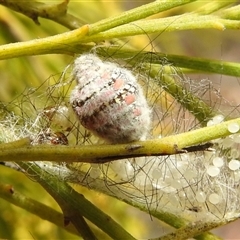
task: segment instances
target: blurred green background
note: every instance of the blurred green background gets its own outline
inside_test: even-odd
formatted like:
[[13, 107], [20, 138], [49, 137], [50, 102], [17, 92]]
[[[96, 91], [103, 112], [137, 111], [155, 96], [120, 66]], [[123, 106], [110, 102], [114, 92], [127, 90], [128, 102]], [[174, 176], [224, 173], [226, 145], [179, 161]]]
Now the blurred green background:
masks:
[[[147, 45], [149, 50], [155, 48], [165, 53], [176, 54], [199, 57], [220, 59], [230, 61], [239, 62], [240, 58], [239, 35], [239, 31], [196, 30], [194, 31], [168, 32], [163, 32], [158, 35], [155, 42], [151, 43], [149, 38], [154, 36], [138, 36], [131, 39], [131, 43], [135, 48], [140, 50]], [[50, 55], [25, 57], [0, 61], [0, 102], [9, 102], [26, 89], [31, 88], [38, 87], [53, 75], [57, 77], [73, 59], [74, 51], [72, 55], [58, 55], [54, 54]], [[68, 233], [64, 230], [57, 227], [52, 224], [33, 215], [0, 199], [0, 238], [13, 239], [79, 239], [78, 237]], [[157, 237], [162, 230], [157, 220], [151, 220], [150, 216], [142, 213], [125, 204], [92, 191], [75, 186], [89, 199], [99, 207], [115, 219], [132, 234], [137, 238]], [[40, 25], [36, 25], [32, 20], [21, 14], [10, 10], [0, 5], [0, 45], [45, 37], [64, 32], [68, 29], [52, 21], [45, 19], [39, 19]], [[70, 1], [68, 12], [82, 19], [83, 23], [93, 23], [104, 18], [116, 15], [126, 10], [142, 5], [151, 1]], [[10, 184], [18, 191], [26, 195], [42, 202], [60, 211], [59, 207], [51, 197], [36, 183], [32, 181], [22, 174], [2, 166], [0, 166], [0, 182]], [[198, 81], [204, 77], [212, 79], [217, 88], [221, 88], [221, 93], [224, 97], [235, 103], [240, 103], [239, 94], [239, 80], [234, 77], [196, 73], [192, 77]], [[163, 13], [158, 16], [165, 17], [195, 10], [205, 3], [201, 2], [188, 4]], [[234, 227], [230, 230], [225, 230], [226, 227], [218, 231], [226, 239], [231, 238], [230, 233], [235, 237], [240, 236], [240, 231]]]

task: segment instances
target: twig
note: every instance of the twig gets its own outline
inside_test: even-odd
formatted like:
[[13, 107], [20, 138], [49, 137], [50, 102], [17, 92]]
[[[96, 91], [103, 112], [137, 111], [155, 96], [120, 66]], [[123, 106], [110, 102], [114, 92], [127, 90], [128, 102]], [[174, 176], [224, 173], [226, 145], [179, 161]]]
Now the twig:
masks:
[[[99, 209], [85, 198], [83, 195], [78, 193], [73, 189], [65, 182], [59, 182], [58, 178], [54, 175], [52, 175], [47, 172], [42, 170], [40, 166], [34, 163], [22, 162], [18, 164], [40, 184], [44, 187], [53, 198], [57, 201], [59, 205], [62, 209], [65, 215], [65, 218], [75, 223], [75, 226], [79, 226], [76, 223], [79, 216], [83, 216], [89, 220], [110, 236], [117, 240], [126, 239], [133, 240], [135, 239], [110, 217]], [[91, 235], [88, 231], [88, 237]], [[85, 229], [81, 229], [81, 231]]]
[[72, 30], [81, 27], [84, 23], [84, 21], [68, 13], [67, 12], [67, 6], [70, 0], [66, 0], [61, 3], [57, 4], [48, 4], [41, 2], [32, 0], [27, 3], [23, 1], [22, 1], [0, 0], [0, 4], [1, 4], [13, 10], [21, 13], [32, 19], [36, 24], [40, 24], [38, 20], [39, 17], [49, 19], [54, 21]]
[[15, 149], [11, 148], [9, 150], [6, 143], [2, 149], [0, 146], [0, 161], [44, 161], [73, 162], [105, 163], [114, 160], [132, 157], [149, 156], [170, 155], [184, 152], [183, 149], [192, 146], [211, 141], [212, 140], [228, 136], [232, 134], [228, 130], [228, 125], [232, 123], [236, 123], [240, 125], [240, 118], [230, 120], [216, 125], [195, 130], [163, 138], [131, 143], [126, 144], [110, 145], [75, 146], [54, 146], [44, 145], [20, 147]]
[[[183, 240], [196, 236], [201, 233], [205, 232], [214, 228], [216, 228], [231, 222], [231, 221], [221, 220], [223, 221], [209, 222], [200, 222], [202, 221], [191, 223], [187, 226], [183, 228], [176, 230], [176, 232], [175, 232], [159, 238], [151, 239], [152, 240]], [[211, 235], [208, 235], [206, 239], [207, 240], [218, 240], [219, 238], [215, 236]], [[236, 219], [231, 220], [233, 221], [234, 220]]]
[[76, 229], [72, 226], [74, 225], [70, 224], [67, 226], [64, 225], [64, 215], [61, 213], [39, 202], [27, 197], [16, 191], [12, 185], [4, 184], [0, 183], [0, 197], [5, 200], [32, 213], [36, 215], [45, 220], [47, 220], [62, 228], [66, 229], [68, 231], [74, 234], [77, 234]]

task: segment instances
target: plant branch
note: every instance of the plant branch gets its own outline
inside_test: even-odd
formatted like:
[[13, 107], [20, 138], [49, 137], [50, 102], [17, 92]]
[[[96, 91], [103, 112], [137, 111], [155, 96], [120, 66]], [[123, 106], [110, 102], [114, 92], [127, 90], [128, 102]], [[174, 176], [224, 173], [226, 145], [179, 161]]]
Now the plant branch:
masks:
[[173, 8], [179, 6], [192, 2], [197, 1], [195, 0], [178, 0], [174, 1], [168, 0], [157, 0], [153, 2], [152, 3], [146, 4], [123, 13], [115, 17], [108, 18], [91, 25], [90, 30], [90, 35], [94, 35], [97, 33], [99, 33], [116, 27], [122, 25], [141, 19], [148, 17], [153, 15]]
[[76, 30], [50, 37], [19, 43], [14, 43], [0, 46], [0, 60], [9, 58], [32, 55], [59, 53], [72, 54], [77, 51], [78, 47], [82, 51], [90, 50], [83, 47], [85, 46], [79, 43], [88, 43], [101, 41], [118, 37], [119, 38], [129, 36], [147, 34], [166, 31], [176, 31], [190, 29], [197, 29], [214, 28], [219, 30], [232, 29], [240, 29], [240, 22], [235, 20], [222, 19], [217, 16], [201, 16], [194, 14], [185, 14], [187, 15], [176, 16], [168, 18], [158, 19], [153, 19], [135, 22], [114, 28], [110, 30], [96, 34], [92, 33], [96, 25], [102, 23], [91, 24], [93, 25], [84, 26], [78, 30]]
[[197, 240], [223, 240], [222, 238], [217, 236], [210, 232], [203, 232], [205, 233], [201, 233], [200, 235], [193, 237]]
[[221, 17], [226, 19], [239, 20], [240, 20], [240, 5], [236, 5], [236, 6], [223, 10], [220, 14]]
[[13, 43], [5, 45], [0, 46], [0, 60], [17, 57], [23, 56], [34, 55], [38, 55], [52, 53], [58, 53], [73, 54], [74, 44], [79, 44], [83, 36], [87, 34], [89, 29], [88, 25], [84, 25], [84, 26], [78, 29], [61, 34], [41, 39], [37, 39], [29, 41]]
[[53, 223], [58, 226], [74, 234], [77, 234], [76, 229], [72, 226], [74, 225], [70, 224], [67, 226], [64, 225], [64, 218], [63, 214], [41, 203], [30, 198], [25, 197], [25, 196], [18, 192], [14, 190], [13, 186], [6, 184], [4, 184], [0, 183], [0, 197], [10, 203], [11, 203], [36, 215], [43, 219]]
[[0, 148], [2, 149], [6, 148], [11, 149], [13, 149], [29, 145], [31, 144], [30, 138], [26, 137], [28, 138], [23, 138], [18, 140], [6, 143], [0, 143]]
[[173, 135], [159, 139], [155, 139], [125, 144], [111, 145], [73, 146], [58, 146], [42, 145], [21, 147], [14, 149], [13, 148], [7, 149], [7, 142], [4, 148], [0, 148], [0, 161], [47, 161], [70, 162], [79, 162], [102, 163], [108, 162], [114, 160], [132, 157], [168, 155], [184, 152], [184, 148], [204, 143], [216, 139], [228, 136], [232, 134], [228, 130], [228, 125], [232, 123], [236, 123], [240, 125], [240, 118], [230, 120], [216, 125], [195, 130], [175, 135]]
[[1, 0], [0, 0], [0, 4], [11, 9], [15, 11], [23, 14], [32, 19], [36, 24], [40, 24], [38, 20], [39, 17], [49, 19], [62, 25], [72, 30], [80, 27], [83, 25], [84, 21], [72, 15], [67, 13], [67, 6], [69, 2], [69, 0], [65, 0], [61, 3], [55, 4], [48, 4], [33, 0], [29, 1], [27, 4], [23, 1]]
[[96, 48], [96, 52], [101, 56], [106, 56], [104, 57], [112, 56], [116, 59], [128, 59], [127, 63], [134, 66], [139, 62], [143, 63], [147, 63], [152, 65], [156, 64], [157, 65], [168, 65], [176, 67], [192, 69], [205, 72], [221, 74], [231, 76], [235, 76], [240, 77], [240, 64], [233, 62], [227, 62], [219, 60], [214, 59], [200, 58], [169, 54], [157, 52], [138, 51], [129, 49], [120, 49], [117, 47], [112, 46], [107, 48], [101, 47]]
[[215, 117], [213, 116], [217, 115], [217, 111], [213, 109], [200, 98], [199, 97], [194, 95], [191, 91], [185, 88], [181, 82], [182, 81], [178, 81], [171, 75], [173, 74], [168, 74], [163, 71], [159, 71], [159, 67], [157, 67], [153, 65], [150, 66], [152, 67], [148, 67], [149, 71], [149, 75], [155, 80], [155, 82], [167, 92], [172, 95], [174, 99], [175, 99], [185, 108], [200, 122], [201, 126], [206, 126], [206, 125], [210, 118]]
[[[52, 175], [47, 172], [42, 170], [40, 166], [34, 163], [28, 162], [20, 162], [19, 165], [40, 184], [44, 187], [49, 194], [57, 201], [59, 205], [62, 209], [66, 220], [69, 220], [77, 225], [78, 218], [82, 216], [86, 218], [97, 226], [111, 237], [115, 239], [130, 239], [134, 240], [135, 239], [110, 217], [103, 212], [90, 202], [81, 194], [78, 193], [73, 189], [65, 182], [59, 182], [59, 178], [54, 175]], [[94, 237], [89, 239], [95, 239]]]
[[[189, 30], [196, 29], [214, 29], [222, 31], [226, 29], [230, 29], [237, 30], [240, 28], [240, 22], [236, 20], [223, 19], [217, 16], [212, 15], [200, 16], [199, 15], [190, 13], [188, 14], [177, 16], [159, 19], [142, 20], [119, 26], [109, 30], [85, 37], [82, 41], [83, 43], [90, 42], [97, 42], [102, 41], [108, 39], [119, 38], [138, 35], [144, 35], [153, 33], [157, 33], [175, 31]], [[93, 27], [90, 25], [90, 29]]]
[[[196, 223], [191, 223], [187, 226], [179, 229], [174, 232], [167, 235], [159, 238], [151, 239], [152, 240], [178, 240], [182, 239], [182, 240], [191, 238], [196, 236], [201, 233], [208, 231], [226, 224], [230, 222], [232, 222], [228, 220], [221, 220], [223, 221], [215, 222], [202, 222], [200, 221]], [[207, 237], [206, 240], [209, 239], [216, 240], [220, 238], [212, 238], [212, 236], [210, 234], [208, 239]]]
[[[193, 12], [195, 13], [202, 14], [200, 15], [205, 15], [210, 14], [219, 10], [234, 3], [236, 3], [236, 0], [232, 0], [224, 1], [215, 0], [215, 1], [208, 2], [208, 3], [199, 8], [195, 11]], [[222, 11], [224, 11], [223, 9]]]

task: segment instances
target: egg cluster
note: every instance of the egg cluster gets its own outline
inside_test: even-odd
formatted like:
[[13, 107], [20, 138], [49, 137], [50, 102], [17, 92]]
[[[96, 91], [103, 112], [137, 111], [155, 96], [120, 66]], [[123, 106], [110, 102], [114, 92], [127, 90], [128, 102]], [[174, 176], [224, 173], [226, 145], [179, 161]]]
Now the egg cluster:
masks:
[[[239, 215], [240, 207], [240, 167], [239, 154], [236, 148], [240, 142], [239, 125], [236, 123], [228, 125], [229, 132], [233, 134], [226, 138], [222, 139], [218, 139], [214, 146], [215, 151], [204, 151], [192, 153], [185, 153], [176, 155], [155, 157], [143, 157], [111, 162], [106, 168], [93, 164], [89, 175], [93, 178], [101, 177], [102, 172], [106, 177], [111, 189], [111, 185], [118, 186], [120, 193], [114, 192], [117, 195], [125, 193], [124, 198], [130, 202], [129, 198], [133, 198], [140, 203], [144, 200], [148, 205], [149, 209], [161, 211], [163, 209], [172, 213], [177, 214], [187, 219], [192, 219], [193, 215], [199, 220], [206, 218], [206, 213], [209, 221]], [[224, 120], [224, 116], [217, 116], [209, 121], [208, 125], [218, 124]]]

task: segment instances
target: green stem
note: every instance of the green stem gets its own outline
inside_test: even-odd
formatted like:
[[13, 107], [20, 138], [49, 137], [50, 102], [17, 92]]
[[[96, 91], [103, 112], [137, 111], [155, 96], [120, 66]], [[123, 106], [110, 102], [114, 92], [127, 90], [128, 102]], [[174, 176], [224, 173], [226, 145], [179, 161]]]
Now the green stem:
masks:
[[41, 39], [37, 39], [25, 42], [12, 43], [10, 44], [0, 46], [0, 60], [17, 57], [24, 56], [32, 55], [36, 55], [52, 53], [58, 53], [73, 54], [74, 44], [78, 44], [81, 40], [88, 32], [89, 28], [88, 25], [84, 25], [84, 26], [76, 30]]
[[83, 195], [78, 193], [73, 189], [65, 182], [59, 182], [58, 177], [42, 170], [40, 166], [34, 163], [28, 162], [20, 162], [19, 165], [39, 183], [45, 188], [48, 192], [58, 203], [62, 209], [66, 219], [77, 221], [77, 216], [82, 216], [86, 218], [97, 226], [111, 237], [114, 239], [119, 240], [126, 239], [133, 240], [135, 239], [110, 217], [103, 212], [86, 199]]
[[[69, 216], [67, 218], [67, 220], [66, 217], [64, 217], [65, 221], [70, 222], [72, 223], [81, 235], [84, 240], [97, 240], [96, 236], [93, 233], [83, 217], [77, 212], [69, 205], [65, 205], [68, 207], [66, 208], [65, 206], [64, 212], [64, 216]], [[62, 207], [61, 204], [60, 207]]]
[[[84, 45], [81, 46], [80, 43], [85, 43], [101, 41], [118, 37], [119, 38], [127, 36], [139, 35], [167, 31], [176, 31], [190, 29], [197, 29], [214, 28], [219, 30], [230, 29], [240, 29], [240, 21], [222, 19], [216, 16], [200, 16], [192, 14], [188, 14], [186, 15], [161, 19], [153, 19], [140, 21], [117, 27], [107, 31], [92, 35], [91, 34], [94, 24], [88, 26], [84, 26], [80, 29], [51, 37], [29, 41], [28, 42], [16, 43], [0, 46], [0, 60], [9, 58], [32, 55], [59, 53], [72, 54], [79, 48], [84, 52]], [[87, 37], [88, 30], [89, 26], [89, 34]]]
[[[211, 15], [204, 16], [200, 16], [196, 14], [188, 14], [166, 18], [161, 19], [139, 20], [141, 21], [132, 22], [128, 24], [116, 27], [112, 29], [92, 35], [85, 37], [82, 41], [83, 43], [88, 42], [97, 42], [102, 41], [107, 39], [120, 38], [137, 35], [144, 35], [154, 33], [158, 33], [174, 31], [178, 31], [194, 29], [216, 29], [222, 31], [226, 29], [231, 29], [238, 30], [240, 27], [240, 22], [235, 20], [221, 19], [220, 17]], [[90, 25], [90, 29], [93, 27]]]
[[28, 198], [16, 191], [11, 185], [3, 184], [0, 183], [0, 197], [8, 202], [13, 204], [30, 212], [36, 215], [45, 220], [47, 220], [64, 229], [74, 234], [77, 234], [76, 229], [72, 226], [74, 225], [70, 224], [67, 226], [64, 225], [64, 220], [63, 222], [64, 217], [61, 213], [41, 203], [30, 198]]
[[228, 130], [228, 125], [232, 123], [236, 123], [240, 125], [240, 118], [230, 120], [216, 125], [195, 130], [192, 131], [166, 137], [159, 139], [155, 139], [125, 144], [111, 145], [74, 146], [53, 146], [47, 145], [29, 146], [12, 149], [13, 148], [7, 149], [7, 144], [5, 149], [0, 148], [0, 161], [46, 161], [69, 162], [79, 162], [102, 163], [113, 160], [131, 157], [169, 155], [178, 153], [182, 149], [220, 138], [223, 138], [232, 134]]
[[240, 75], [240, 64], [238, 63], [230, 62], [226, 62], [219, 60], [201, 58], [197, 58], [184, 56], [172, 55], [157, 53], [158, 56], [165, 56], [169, 62], [173, 63], [174, 66], [182, 67], [196, 70], [205, 72], [221, 74], [231, 76], [235, 76], [239, 77]]
[[219, 60], [202, 58], [191, 57], [180, 55], [176, 55], [157, 52], [153, 52], [139, 51], [128, 49], [120, 49], [116, 47], [110, 47], [106, 48], [100, 47], [96, 49], [97, 53], [101, 56], [106, 56], [104, 57], [112, 56], [116, 59], [127, 59], [130, 66], [131, 65], [136, 66], [137, 63], [148, 63], [152, 65], [154, 64], [163, 66], [168, 65], [172, 66], [198, 70], [199, 71], [207, 72], [240, 77], [240, 63], [231, 62], [227, 62]]
[[156, 65], [155, 66], [151, 64], [151, 66], [148, 66], [149, 71], [149, 75], [155, 80], [155, 82], [167, 92], [172, 95], [177, 102], [181, 104], [181, 106], [185, 108], [192, 114], [193, 114], [196, 119], [200, 122], [201, 126], [206, 126], [206, 125], [210, 118], [218, 114], [214, 110], [199, 97], [194, 95], [192, 92], [184, 87], [184, 76], [182, 76], [182, 78], [179, 82], [177, 78], [173, 78], [177, 75], [171, 72], [169, 73], [171, 74], [165, 73], [165, 70], [159, 71], [159, 67], [155, 67]]
[[4, 0], [0, 0], [0, 4], [9, 8], [13, 10], [21, 13], [32, 19], [36, 24], [40, 24], [38, 20], [38, 17], [49, 19], [62, 25], [70, 29], [74, 29], [78, 28], [83, 25], [84, 21], [71, 15], [67, 13], [67, 6], [69, 1], [63, 1], [62, 3], [54, 4], [48, 4], [37, 1], [32, 0], [27, 3], [20, 1]]
[[157, 0], [153, 2], [128, 11], [121, 14], [115, 17], [108, 18], [91, 25], [90, 28], [90, 34], [88, 35], [93, 35], [121, 25], [141, 19], [143, 19], [150, 16], [173, 8], [179, 6], [192, 2], [197, 1], [195, 0], [174, 0], [176, 1], [168, 0]]
[[0, 143], [0, 149], [6, 149], [4, 148], [13, 149], [29, 145], [31, 144], [30, 138], [25, 138], [21, 139], [7, 143]]
[[[214, 0], [216, 1], [210, 1], [201, 7], [197, 9], [197, 10], [193, 12], [196, 13], [204, 15], [210, 14], [219, 10], [225, 7], [235, 3], [237, 2], [236, 0], [232, 0], [224, 1]], [[224, 11], [223, 9], [222, 11]]]
[[240, 20], [240, 5], [237, 5], [231, 8], [226, 9], [222, 11], [221, 11], [220, 15], [222, 18], [236, 20]]
[[197, 240], [223, 240], [222, 238], [217, 236], [212, 233], [208, 232], [203, 232], [205, 233], [201, 233], [200, 235], [193, 237]]
[[122, 193], [126, 191], [125, 186], [120, 184], [113, 184], [106, 179], [96, 178], [98, 179], [92, 178], [89, 174], [86, 182], [86, 172], [73, 168], [72, 170], [62, 165], [60, 170], [59, 165], [49, 167], [48, 164], [44, 164], [38, 163], [41, 167], [42, 171], [50, 173], [53, 175], [57, 173], [62, 172], [57, 176], [60, 181], [70, 182], [75, 184], [79, 184], [84, 187], [97, 191], [125, 202], [130, 205], [143, 211], [157, 218], [175, 228], [180, 228], [187, 225], [187, 221], [180, 217], [171, 213], [161, 210], [155, 211], [157, 210], [146, 206], [145, 202], [139, 201], [134, 196], [128, 197], [128, 195], [122, 195]]
[[[220, 221], [212, 222], [204, 222], [198, 221], [200, 222], [190, 224], [187, 226], [179, 229], [175, 231], [175, 232], [159, 238], [151, 239], [152, 240], [182, 240], [192, 238], [195, 236], [196, 236], [201, 233], [205, 232], [224, 225], [232, 221], [221, 220]], [[211, 239], [220, 239], [218, 238], [212, 238], [212, 236], [211, 235], [207, 236]]]

